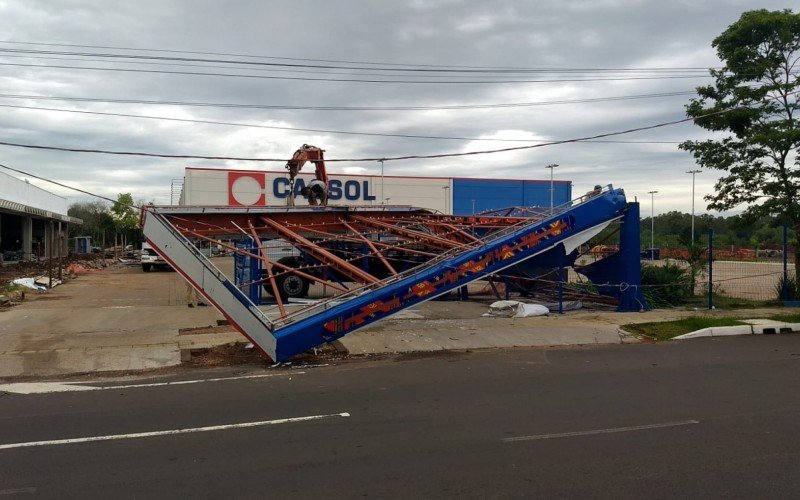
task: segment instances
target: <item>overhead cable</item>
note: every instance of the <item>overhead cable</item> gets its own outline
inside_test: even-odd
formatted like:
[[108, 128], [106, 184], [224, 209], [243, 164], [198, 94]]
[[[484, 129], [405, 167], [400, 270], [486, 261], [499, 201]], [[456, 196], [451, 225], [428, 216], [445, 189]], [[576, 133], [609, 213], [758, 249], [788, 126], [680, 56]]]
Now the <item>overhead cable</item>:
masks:
[[[357, 158], [342, 158], [326, 159], [326, 162], [364, 162], [395, 161], [417, 159], [432, 159], [481, 155], [532, 149], [561, 144], [580, 142], [594, 139], [598, 139], [665, 127], [747, 108], [734, 108], [705, 114], [701, 116], [691, 117], [613, 132], [604, 133], [578, 138], [546, 142], [538, 144], [487, 150], [453, 153], [443, 153], [427, 155], [410, 155], [383, 157]], [[269, 158], [214, 156], [175, 154], [165, 154], [131, 151], [117, 151], [49, 146], [0, 141], [0, 145], [32, 149], [85, 153], [168, 158], [243, 161], [266, 162], [288, 162], [287, 158]]]
[[160, 74], [191, 76], [212, 76], [236, 78], [247, 78], [271, 80], [308, 81], [333, 82], [366, 83], [431, 84], [492, 84], [515, 83], [552, 83], [618, 81], [652, 80], [689, 79], [706, 79], [711, 77], [707, 75], [647, 76], [613, 77], [609, 78], [579, 78], [545, 79], [484, 80], [421, 80], [387, 79], [331, 78], [322, 78], [226, 73], [222, 73], [195, 71], [176, 71], [145, 69], [86, 66], [78, 66], [46, 64], [9, 63], [3, 62], [0, 66], [25, 67], [55, 69], [69, 69], [131, 73]]
[[10, 94], [0, 93], [0, 98], [79, 102], [88, 102], [126, 104], [144, 104], [176, 106], [248, 109], [295, 110], [330, 111], [412, 111], [445, 110], [486, 109], [528, 107], [568, 104], [577, 104], [658, 98], [688, 95], [695, 95], [696, 91], [676, 91], [647, 94], [640, 94], [574, 99], [569, 99], [512, 103], [496, 103], [426, 106], [422, 105], [414, 106], [321, 106], [223, 103], [163, 100], [125, 99], [58, 96], [41, 96], [25, 94]]
[[21, 45], [35, 45], [61, 47], [100, 49], [161, 53], [186, 54], [252, 58], [257, 59], [296, 61], [334, 63], [347, 64], [363, 64], [375, 66], [436, 68], [459, 69], [472, 69], [496, 71], [501, 70], [524, 71], [707, 71], [709, 68], [699, 67], [653, 67], [631, 68], [541, 68], [497, 66], [451, 65], [427, 64], [416, 64], [389, 62], [376, 62], [330, 59], [295, 58], [235, 53], [193, 51], [145, 48], [138, 48], [115, 46], [28, 42], [24, 41], [0, 41], [0, 44]]
[[[478, 141], [499, 142], [522, 142], [526, 143], [543, 142], [524, 139], [503, 139], [422, 135], [381, 133], [373, 132], [362, 132], [322, 129], [277, 126], [257, 124], [229, 122], [209, 120], [181, 118], [119, 113], [91, 111], [16, 105], [0, 104], [0, 107], [40, 111], [63, 112], [81, 114], [157, 120], [241, 127], [310, 132], [331, 134], [365, 136], [390, 137], [416, 139], [443, 140]], [[675, 141], [639, 141], [635, 143], [678, 143]]]
[[[87, 191], [73, 186], [67, 185], [57, 181], [46, 178], [2, 164], [0, 164], [0, 168], [6, 169], [17, 173], [62, 187], [71, 190], [85, 194], [118, 204], [119, 202], [110, 198]], [[138, 206], [131, 204], [124, 204], [120, 203], [120, 205], [127, 206], [138, 209]]]

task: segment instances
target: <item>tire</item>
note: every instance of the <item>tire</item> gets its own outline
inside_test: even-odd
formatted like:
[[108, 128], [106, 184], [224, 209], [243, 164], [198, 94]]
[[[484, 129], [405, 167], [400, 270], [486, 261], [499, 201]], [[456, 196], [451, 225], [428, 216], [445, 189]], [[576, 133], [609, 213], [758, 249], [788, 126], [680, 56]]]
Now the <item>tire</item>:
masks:
[[[307, 279], [292, 273], [287, 273], [276, 278], [276, 284], [282, 299], [293, 298], [303, 298], [307, 296], [311, 282]], [[277, 262], [290, 267], [298, 267], [302, 264], [296, 257], [283, 257]], [[264, 289], [269, 295], [274, 296], [274, 292], [270, 283], [268, 281], [263, 284]]]
[[306, 279], [300, 276], [293, 274], [287, 274], [276, 279], [276, 283], [282, 298], [303, 298], [307, 296], [310, 285], [310, 282]]
[[142, 268], [143, 272], [150, 272], [152, 268], [152, 264], [142, 264]]

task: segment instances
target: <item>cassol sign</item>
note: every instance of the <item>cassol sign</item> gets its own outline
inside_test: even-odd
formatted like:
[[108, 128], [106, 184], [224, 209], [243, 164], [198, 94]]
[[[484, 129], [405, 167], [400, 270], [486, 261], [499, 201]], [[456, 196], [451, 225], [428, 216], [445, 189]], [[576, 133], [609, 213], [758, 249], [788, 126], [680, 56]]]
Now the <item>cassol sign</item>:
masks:
[[[288, 198], [290, 182], [288, 178], [276, 176], [270, 182], [266, 173], [228, 171], [228, 205], [235, 206], [262, 206], [268, 204], [268, 198], [274, 200], [282, 200]], [[332, 178], [329, 182], [329, 201], [341, 200], [369, 202], [376, 200], [371, 180], [345, 180]], [[301, 197], [300, 191], [306, 186], [306, 179], [298, 176], [295, 180], [294, 191], [295, 198]]]

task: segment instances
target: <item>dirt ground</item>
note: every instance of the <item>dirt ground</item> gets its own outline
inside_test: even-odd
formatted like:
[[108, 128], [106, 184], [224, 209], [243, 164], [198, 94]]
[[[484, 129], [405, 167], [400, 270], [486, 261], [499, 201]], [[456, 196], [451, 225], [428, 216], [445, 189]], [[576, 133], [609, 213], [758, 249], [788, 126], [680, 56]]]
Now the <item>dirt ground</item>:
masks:
[[[777, 288], [783, 273], [783, 262], [767, 261], [756, 262], [738, 261], [714, 261], [713, 268], [713, 283], [716, 294], [728, 297], [758, 301], [777, 300]], [[708, 272], [704, 269], [697, 278], [697, 291], [707, 290], [708, 280]], [[668, 259], [658, 261], [654, 261], [646, 265], [663, 265], [668, 263], [681, 265], [685, 266], [685, 262]], [[794, 264], [788, 264], [788, 272], [790, 276], [794, 276], [795, 268]]]

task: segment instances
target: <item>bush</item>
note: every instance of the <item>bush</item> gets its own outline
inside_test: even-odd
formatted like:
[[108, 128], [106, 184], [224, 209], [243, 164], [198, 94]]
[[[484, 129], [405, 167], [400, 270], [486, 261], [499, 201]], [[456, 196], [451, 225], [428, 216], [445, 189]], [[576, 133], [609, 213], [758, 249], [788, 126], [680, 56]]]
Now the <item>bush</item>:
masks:
[[691, 296], [692, 278], [690, 271], [675, 264], [667, 264], [659, 266], [642, 265], [642, 276], [643, 294], [650, 308], [658, 308], [678, 305], [683, 303]]
[[798, 283], [796, 277], [789, 276], [785, 283], [787, 288], [787, 297], [784, 297], [784, 278], [783, 275], [775, 286], [775, 291], [777, 300], [800, 300], [800, 294], [798, 290]]

